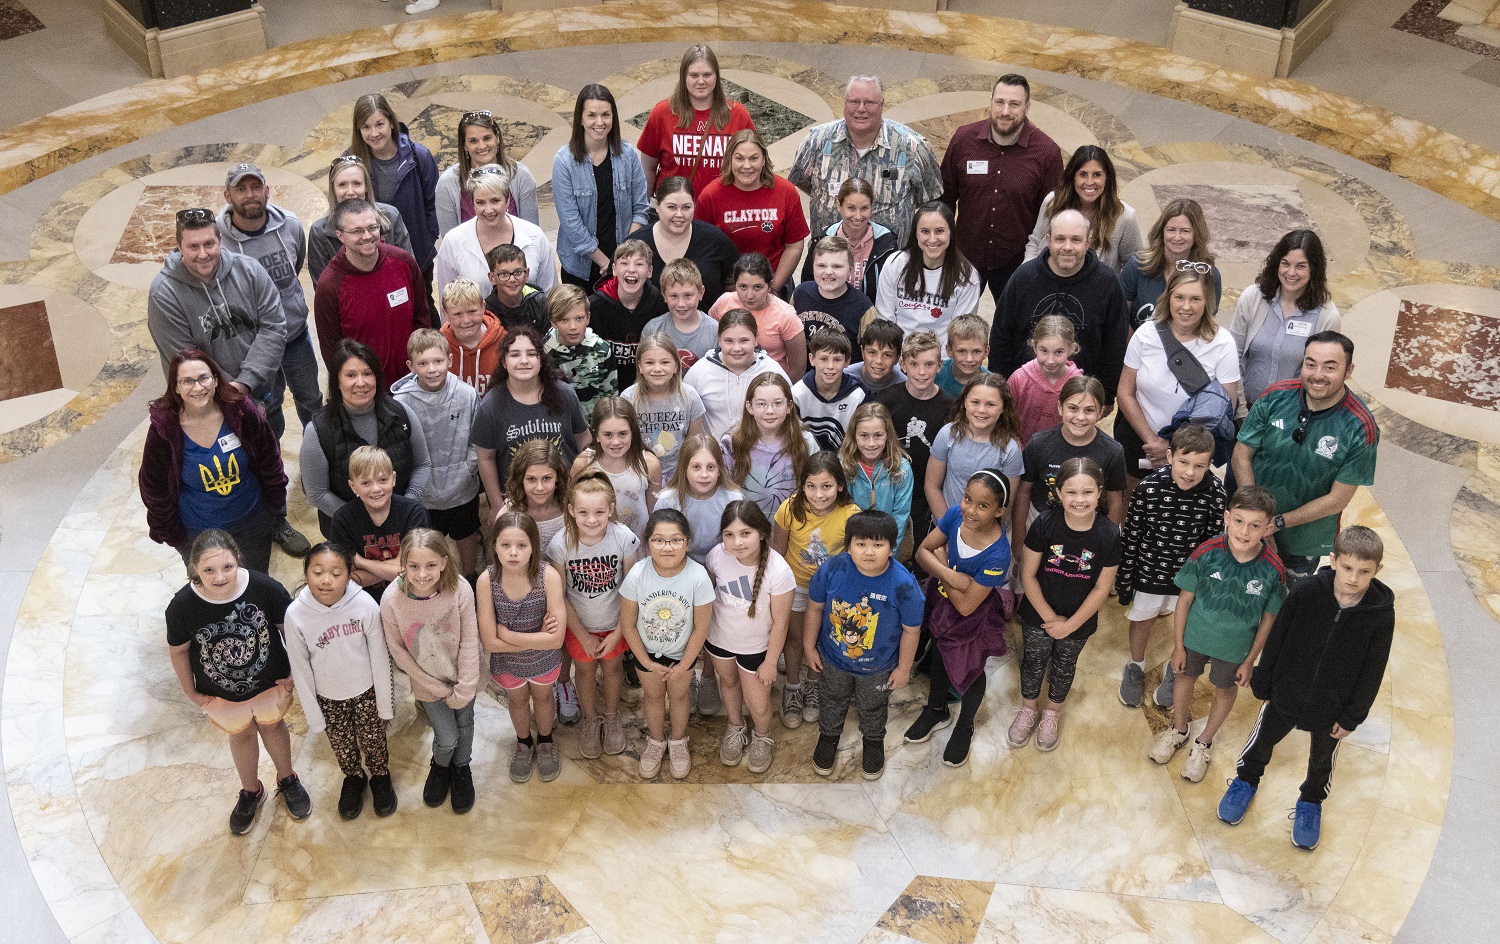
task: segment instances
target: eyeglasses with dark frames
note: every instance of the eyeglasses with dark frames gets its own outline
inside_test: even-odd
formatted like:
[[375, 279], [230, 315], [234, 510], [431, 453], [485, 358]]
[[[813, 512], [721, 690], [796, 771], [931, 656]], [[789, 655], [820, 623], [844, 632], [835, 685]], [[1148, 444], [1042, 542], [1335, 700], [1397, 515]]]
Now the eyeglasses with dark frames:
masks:
[[179, 224], [198, 223], [212, 223], [214, 219], [213, 211], [202, 207], [179, 210], [176, 214], [176, 220]]

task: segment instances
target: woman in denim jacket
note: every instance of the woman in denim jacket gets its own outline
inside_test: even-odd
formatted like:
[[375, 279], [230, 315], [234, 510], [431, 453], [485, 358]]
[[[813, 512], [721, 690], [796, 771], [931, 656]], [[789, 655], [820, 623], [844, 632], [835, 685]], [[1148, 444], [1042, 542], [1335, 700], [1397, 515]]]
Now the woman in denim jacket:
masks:
[[557, 250], [565, 281], [589, 290], [607, 274], [615, 248], [647, 223], [648, 193], [644, 172], [636, 148], [621, 139], [614, 96], [604, 85], [590, 84], [581, 89], [575, 105], [571, 140], [554, 157], [552, 183], [559, 222]]

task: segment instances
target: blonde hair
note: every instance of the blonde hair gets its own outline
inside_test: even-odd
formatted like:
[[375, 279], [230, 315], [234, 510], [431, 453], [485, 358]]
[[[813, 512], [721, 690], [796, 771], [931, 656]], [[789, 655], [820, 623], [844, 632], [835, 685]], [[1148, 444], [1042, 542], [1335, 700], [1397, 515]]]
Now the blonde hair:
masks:
[[1076, 338], [1076, 331], [1072, 321], [1068, 316], [1054, 314], [1044, 316], [1036, 322], [1028, 342], [1033, 346], [1048, 338], [1055, 338], [1063, 341], [1066, 345], [1070, 346], [1073, 353], [1078, 352], [1079, 348]]
[[900, 356], [902, 360], [930, 351], [938, 351], [941, 358], [941, 345], [935, 333], [929, 330], [915, 332], [906, 336], [901, 347]]
[[560, 283], [547, 292], [546, 303], [549, 323], [555, 323], [577, 307], [582, 306], [587, 314], [589, 310], [588, 298], [582, 288], [572, 284]]
[[692, 495], [688, 477], [688, 467], [691, 461], [699, 452], [707, 451], [717, 466], [716, 490], [729, 488], [733, 484], [728, 474], [722, 450], [718, 442], [709, 435], [700, 433], [688, 437], [681, 446], [678, 457], [678, 462], [668, 486], [676, 492], [680, 503]]
[[[527, 536], [531, 546], [531, 553], [527, 566], [528, 580], [535, 585], [539, 576], [544, 549], [540, 548], [539, 530], [533, 518], [523, 511], [513, 510], [502, 514], [497, 518], [495, 528], [495, 540], [497, 544], [500, 536], [506, 529], [513, 528], [522, 530]], [[491, 580], [499, 579], [499, 564], [492, 565]]]
[[446, 356], [451, 355], [451, 348], [445, 336], [439, 331], [429, 328], [422, 328], [413, 332], [408, 339], [407, 346], [407, 356], [409, 360], [415, 360], [420, 353], [432, 349], [438, 349]]
[[595, 468], [580, 473], [572, 479], [568, 491], [564, 525], [567, 547], [571, 550], [576, 550], [579, 545], [580, 537], [578, 525], [571, 508], [582, 494], [600, 494], [605, 496], [609, 507], [609, 519], [612, 524], [618, 522], [616, 493], [606, 473], [599, 469]]
[[759, 424], [749, 407], [757, 389], [767, 385], [776, 386], [785, 396], [789, 406], [788, 413], [777, 432], [791, 460], [795, 480], [800, 484], [803, 469], [810, 455], [804, 437], [804, 429], [796, 409], [790, 385], [781, 374], [768, 372], [757, 375], [747, 385], [744, 400], [744, 410], [740, 422], [731, 437], [732, 478], [737, 486], [743, 487], [745, 478], [750, 469], [750, 453], [760, 438]]
[[1184, 269], [1172, 272], [1161, 295], [1157, 300], [1153, 318], [1157, 325], [1170, 325], [1172, 318], [1170, 300], [1173, 292], [1182, 284], [1192, 282], [1200, 285], [1204, 298], [1204, 308], [1195, 333], [1198, 338], [1209, 342], [1217, 335], [1219, 328], [1216, 316], [1209, 303], [1214, 291], [1213, 281], [1210, 273], [1201, 273], [1191, 269]]
[[700, 270], [694, 262], [685, 257], [666, 263], [659, 280], [660, 288], [664, 292], [672, 285], [690, 285], [702, 291], [705, 287]]
[[[668, 382], [668, 395], [681, 405], [686, 401], [682, 380], [683, 374], [680, 351], [668, 335], [661, 332], [653, 332], [642, 337], [636, 349], [636, 360], [638, 367], [645, 353], [654, 350], [670, 353], [676, 368]], [[638, 411], [645, 407], [646, 387], [644, 377], [638, 370], [631, 405]]]
[[367, 445], [356, 448], [351, 455], [348, 464], [348, 476], [352, 480], [381, 475], [395, 476], [395, 471], [388, 453], [380, 447]]
[[460, 306], [483, 305], [484, 295], [477, 283], [466, 278], [457, 278], [447, 283], [442, 289], [441, 296], [442, 309], [445, 314]]
[[900, 443], [891, 415], [884, 405], [873, 401], [865, 401], [858, 406], [852, 415], [847, 428], [848, 432], [840, 448], [840, 456], [846, 473], [852, 480], [856, 474], [856, 467], [862, 460], [856, 439], [859, 426], [862, 422], [873, 421], [882, 423], [886, 438], [884, 450], [880, 457], [880, 464], [884, 465], [893, 482], [900, 478], [902, 462], [907, 456]]
[[499, 164], [490, 163], [471, 169], [463, 182], [465, 191], [471, 196], [483, 195], [490, 196], [503, 196], [508, 200], [511, 195], [511, 173]]
[[432, 552], [443, 558], [445, 563], [438, 585], [438, 593], [446, 595], [454, 591], [460, 578], [461, 562], [456, 546], [452, 540], [440, 532], [430, 528], [414, 528], [402, 538], [399, 555], [401, 574], [397, 579], [404, 584], [406, 570], [411, 550], [424, 549]]
[[979, 315], [971, 313], [955, 317], [949, 325], [947, 334], [950, 350], [954, 343], [961, 341], [976, 341], [988, 344], [989, 334], [989, 327]]

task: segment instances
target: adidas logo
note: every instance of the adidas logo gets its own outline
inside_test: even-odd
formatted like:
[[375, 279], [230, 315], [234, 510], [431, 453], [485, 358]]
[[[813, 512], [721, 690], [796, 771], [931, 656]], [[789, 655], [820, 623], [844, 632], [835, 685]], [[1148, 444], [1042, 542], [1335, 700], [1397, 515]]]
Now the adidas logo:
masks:
[[1220, 573], [1216, 571], [1210, 575], [1212, 579], [1219, 580], [1223, 579]]
[[1278, 429], [1285, 430], [1285, 423], [1283, 419], [1279, 418], [1272, 421], [1271, 425]]
[[719, 586], [720, 591], [748, 602], [752, 599], [752, 593], [753, 583], [747, 576], [741, 576], [731, 584]]

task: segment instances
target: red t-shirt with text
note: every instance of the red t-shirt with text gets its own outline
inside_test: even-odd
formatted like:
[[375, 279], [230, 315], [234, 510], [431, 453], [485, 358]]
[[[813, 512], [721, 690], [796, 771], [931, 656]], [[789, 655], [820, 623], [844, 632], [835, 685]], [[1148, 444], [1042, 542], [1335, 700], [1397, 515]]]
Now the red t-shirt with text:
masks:
[[672, 176], [691, 177], [695, 196], [701, 194], [705, 186], [719, 176], [728, 139], [738, 131], [754, 127], [753, 120], [744, 106], [736, 102], [730, 102], [731, 115], [727, 126], [721, 129], [711, 129], [711, 110], [696, 110], [687, 127], [679, 127], [667, 101], [663, 100], [654, 106], [636, 145], [640, 154], [658, 161], [657, 181]]
[[715, 180], [704, 188], [695, 207], [695, 218], [715, 226], [727, 234], [741, 253], [755, 252], [766, 256], [774, 269], [778, 266], [785, 246], [806, 239], [810, 232], [797, 189], [783, 177], [775, 176], [773, 187], [744, 191], [734, 185]]

